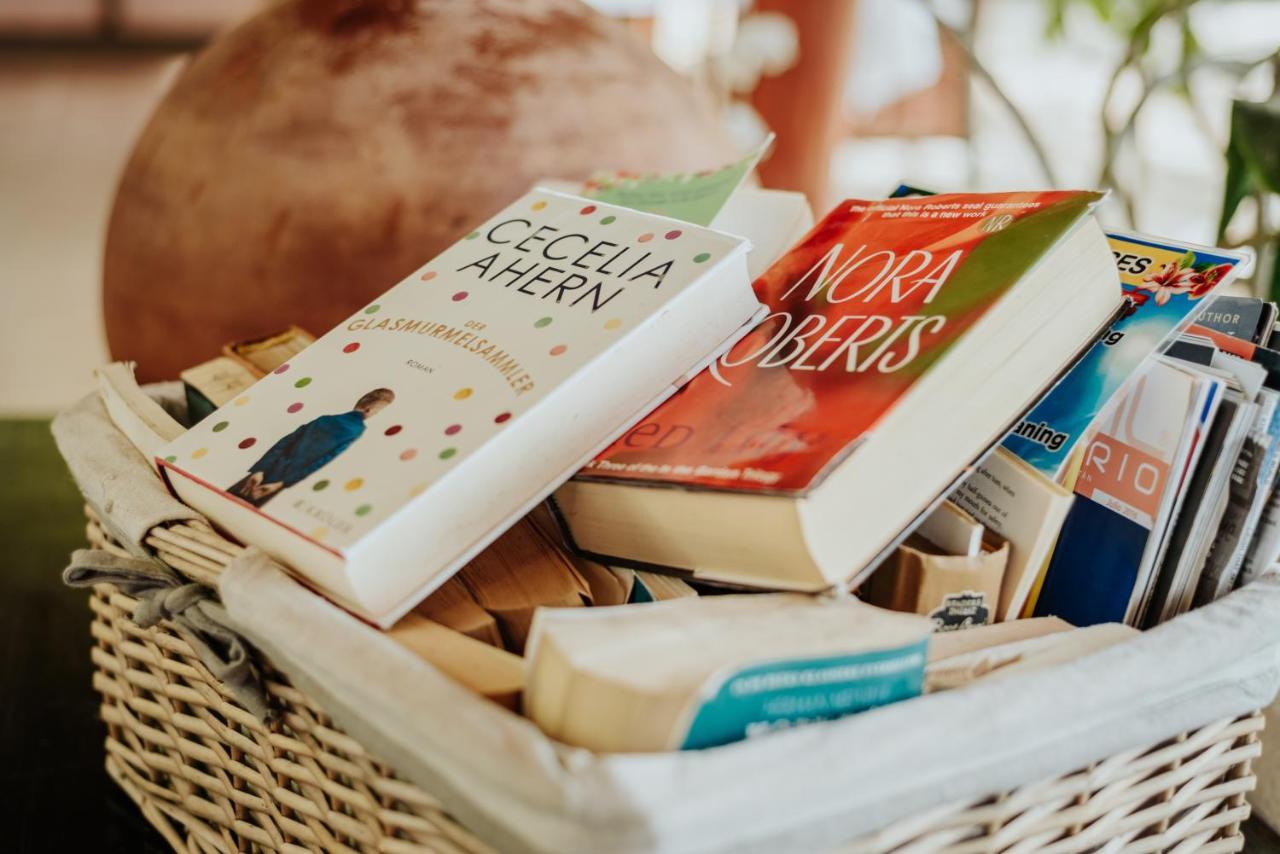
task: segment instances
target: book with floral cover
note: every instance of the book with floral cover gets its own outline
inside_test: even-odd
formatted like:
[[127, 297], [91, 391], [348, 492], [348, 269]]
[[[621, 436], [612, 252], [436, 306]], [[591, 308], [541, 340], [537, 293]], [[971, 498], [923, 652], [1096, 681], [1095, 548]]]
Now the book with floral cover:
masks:
[[177, 495], [238, 539], [259, 545], [334, 600], [371, 621], [387, 626], [439, 585], [599, 450], [736, 339], [760, 309], [745, 272], [746, 241], [688, 223], [545, 190], [535, 190], [517, 201], [156, 454], [165, 475]]
[[1020, 421], [1011, 435], [1004, 440], [1004, 446], [1050, 479], [1061, 481], [1071, 458], [1088, 429], [1107, 404], [1151, 354], [1161, 350], [1200, 315], [1240, 269], [1243, 254], [1135, 234], [1111, 233], [1107, 235], [1123, 289], [1130, 302], [1124, 313], [1048, 395]]
[[624, 435], [556, 493], [557, 503], [577, 548], [606, 562], [681, 570], [704, 579], [742, 585], [814, 590], [855, 580], [960, 474], [999, 439], [1113, 316], [1123, 301], [1110, 251], [1090, 212], [1097, 193], [1056, 191], [843, 202], [756, 282], [756, 292], [771, 311], [766, 320], [679, 393]]

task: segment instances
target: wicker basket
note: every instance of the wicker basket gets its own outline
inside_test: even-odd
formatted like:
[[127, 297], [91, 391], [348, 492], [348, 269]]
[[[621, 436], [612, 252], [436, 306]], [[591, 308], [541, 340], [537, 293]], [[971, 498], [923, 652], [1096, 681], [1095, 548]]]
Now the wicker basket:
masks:
[[[92, 596], [94, 687], [102, 696], [101, 714], [108, 727], [106, 769], [174, 848], [183, 851], [299, 850], [408, 852], [413, 851], [475, 852], [491, 850], [450, 817], [432, 795], [396, 777], [394, 771], [337, 728], [321, 709], [263, 661], [269, 693], [282, 713], [270, 729], [234, 702], [169, 625], [142, 630], [129, 619], [136, 601], [109, 586], [100, 586]], [[1117, 754], [1072, 774], [1028, 784], [995, 798], [953, 804], [886, 827], [845, 847], [849, 851], [1007, 852], [1048, 851], [1202, 852], [1239, 851], [1244, 844], [1239, 825], [1250, 815], [1245, 796], [1256, 785], [1250, 762], [1260, 754], [1261, 715], [1255, 714], [1208, 725], [1169, 741]], [[240, 548], [199, 523], [154, 530], [147, 542], [166, 563], [193, 579], [210, 582]], [[118, 550], [90, 514], [87, 537], [95, 547]]]

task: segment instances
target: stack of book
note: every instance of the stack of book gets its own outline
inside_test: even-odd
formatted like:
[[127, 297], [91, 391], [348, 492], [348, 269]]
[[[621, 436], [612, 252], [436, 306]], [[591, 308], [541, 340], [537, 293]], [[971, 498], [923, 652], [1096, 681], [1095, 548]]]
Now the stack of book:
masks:
[[187, 430], [152, 410], [121, 367], [104, 371], [103, 393], [175, 494], [231, 536], [263, 548], [312, 588], [483, 695], [526, 713], [552, 736], [601, 751], [701, 748], [1084, 654], [1233, 589], [1280, 555], [1280, 353], [1270, 349], [1276, 306], [1219, 295], [1243, 260], [1228, 252], [1101, 230], [1092, 213], [1102, 195], [1080, 190], [908, 196], [842, 202], [814, 224], [793, 195], [739, 186], [759, 153], [715, 172], [691, 176], [620, 176], [524, 195], [307, 348], [292, 352], [298, 331], [260, 341], [263, 378], [228, 391], [195, 370], [187, 384], [217, 406]]

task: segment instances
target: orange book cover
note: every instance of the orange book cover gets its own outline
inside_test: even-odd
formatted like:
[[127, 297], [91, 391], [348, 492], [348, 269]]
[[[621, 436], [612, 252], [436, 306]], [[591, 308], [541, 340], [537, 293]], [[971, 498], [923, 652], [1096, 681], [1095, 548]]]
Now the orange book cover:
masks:
[[771, 309], [764, 321], [727, 353], [593, 460], [578, 477], [773, 493], [802, 493], [817, 484], [939, 359], [1073, 226], [1100, 195], [1076, 190], [993, 194], [964, 194], [841, 203], [755, 283], [756, 296]]
[[1251, 342], [1199, 324], [1191, 324], [1187, 329], [1188, 333], [1205, 337], [1212, 341], [1220, 350], [1247, 360], [1252, 360], [1258, 347]]

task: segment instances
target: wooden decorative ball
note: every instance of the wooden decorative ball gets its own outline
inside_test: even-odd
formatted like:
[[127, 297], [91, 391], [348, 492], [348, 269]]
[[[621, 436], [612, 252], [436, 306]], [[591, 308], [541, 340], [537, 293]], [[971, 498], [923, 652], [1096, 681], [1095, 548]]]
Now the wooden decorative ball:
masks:
[[689, 171], [719, 165], [733, 155], [712, 112], [687, 83], [664, 66], [626, 27], [570, 0], [285, 0], [214, 40], [184, 69], [144, 130], [123, 173], [109, 224], [104, 258], [104, 313], [112, 357], [137, 361], [141, 380], [163, 379], [215, 355], [225, 342], [275, 331], [292, 323], [322, 334], [545, 177], [581, 178], [599, 169]]

